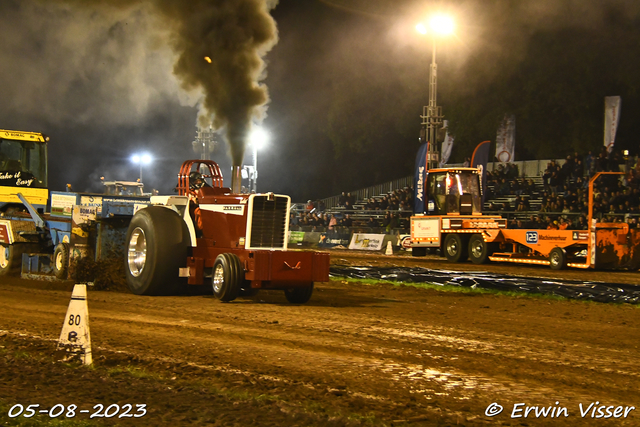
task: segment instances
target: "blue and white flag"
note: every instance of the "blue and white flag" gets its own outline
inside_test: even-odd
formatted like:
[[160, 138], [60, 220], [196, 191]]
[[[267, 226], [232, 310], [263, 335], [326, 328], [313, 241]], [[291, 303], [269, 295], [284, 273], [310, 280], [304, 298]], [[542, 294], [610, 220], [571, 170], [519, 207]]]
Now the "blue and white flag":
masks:
[[426, 212], [425, 203], [425, 197], [426, 191], [425, 191], [427, 167], [428, 143], [426, 142], [421, 145], [416, 156], [414, 182], [414, 213], [418, 214], [422, 214]]

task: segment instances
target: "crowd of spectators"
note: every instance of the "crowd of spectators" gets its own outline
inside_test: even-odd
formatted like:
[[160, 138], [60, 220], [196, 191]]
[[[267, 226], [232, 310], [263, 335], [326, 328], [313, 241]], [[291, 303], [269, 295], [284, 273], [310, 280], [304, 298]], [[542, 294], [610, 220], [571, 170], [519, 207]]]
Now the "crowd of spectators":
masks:
[[[519, 215], [514, 215], [509, 224], [510, 228], [586, 229], [589, 203], [589, 178], [597, 172], [624, 172], [624, 175], [607, 175], [600, 178], [596, 183], [594, 190], [593, 212], [597, 219], [612, 222], [627, 222], [634, 228], [637, 224], [637, 218], [640, 214], [640, 158], [625, 156], [616, 150], [609, 154], [604, 146], [602, 150], [596, 157], [590, 150], [584, 157], [576, 153], [567, 156], [561, 166], [554, 160], [550, 161], [542, 175], [542, 185], [538, 185], [532, 180], [513, 175], [512, 168], [502, 167], [488, 174], [488, 199], [503, 198], [507, 197], [514, 202], [490, 202], [487, 211], [493, 212], [522, 212], [530, 214], [534, 211], [539, 213], [524, 219]], [[531, 205], [535, 199], [540, 208], [532, 209]]]
[[[500, 213], [509, 218], [509, 228], [536, 229], [558, 229], [581, 230], [587, 229], [589, 179], [594, 173], [604, 171], [622, 171], [624, 175], [608, 175], [599, 179], [594, 190], [594, 217], [601, 221], [618, 222], [626, 221], [632, 227], [638, 226], [640, 215], [640, 156], [629, 157], [617, 151], [609, 153], [604, 146], [596, 156], [590, 151], [583, 155], [576, 152], [567, 156], [564, 162], [550, 161], [541, 176], [541, 181], [521, 176], [517, 165], [513, 163], [499, 164], [495, 170], [487, 173], [488, 189], [484, 200], [492, 200], [484, 210], [490, 213]], [[322, 201], [309, 201], [303, 209], [291, 213], [290, 223], [293, 229], [324, 231], [339, 231], [341, 227], [357, 227], [364, 231], [387, 231], [397, 229], [408, 230], [413, 204], [413, 189], [408, 187], [383, 195], [358, 201], [352, 193], [343, 192], [338, 199], [337, 206], [326, 213]]]
[[327, 213], [321, 201], [308, 201], [303, 210], [291, 211], [290, 224], [292, 229], [316, 231], [338, 231], [342, 227], [357, 227], [363, 231], [374, 232], [381, 232], [399, 229], [408, 229], [409, 221], [413, 208], [413, 187], [406, 187], [381, 196], [368, 198], [364, 200], [358, 200], [350, 193], [344, 192], [339, 196], [336, 208]]

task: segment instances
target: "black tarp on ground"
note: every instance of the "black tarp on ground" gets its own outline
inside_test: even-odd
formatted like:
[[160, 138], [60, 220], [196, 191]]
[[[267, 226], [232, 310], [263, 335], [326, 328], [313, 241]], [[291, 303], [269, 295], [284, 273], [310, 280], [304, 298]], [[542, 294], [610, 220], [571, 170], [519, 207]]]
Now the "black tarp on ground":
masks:
[[575, 299], [606, 302], [640, 304], [640, 286], [598, 282], [558, 281], [550, 279], [499, 275], [486, 272], [461, 272], [441, 270], [433, 270], [416, 267], [412, 268], [404, 267], [363, 267], [334, 265], [330, 269], [330, 275], [334, 277], [343, 277], [365, 279], [385, 280], [412, 283], [428, 283], [472, 288], [555, 295]]

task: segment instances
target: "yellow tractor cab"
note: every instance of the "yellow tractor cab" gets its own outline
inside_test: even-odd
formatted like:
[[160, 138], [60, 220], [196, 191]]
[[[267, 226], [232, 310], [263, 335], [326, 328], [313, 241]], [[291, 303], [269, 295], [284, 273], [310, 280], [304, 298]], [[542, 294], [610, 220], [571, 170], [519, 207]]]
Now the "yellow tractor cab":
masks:
[[48, 199], [47, 164], [47, 145], [49, 138], [40, 133], [4, 130], [0, 129], [0, 212], [5, 212], [10, 209], [25, 209], [18, 195], [20, 194], [37, 209], [43, 212], [46, 207]]

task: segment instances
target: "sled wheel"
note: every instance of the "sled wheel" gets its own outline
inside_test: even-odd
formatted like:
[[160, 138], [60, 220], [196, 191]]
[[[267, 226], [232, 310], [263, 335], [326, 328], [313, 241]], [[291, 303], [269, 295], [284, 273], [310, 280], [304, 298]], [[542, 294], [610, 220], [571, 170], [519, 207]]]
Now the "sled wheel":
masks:
[[245, 281], [241, 288], [240, 288], [238, 296], [242, 297], [246, 297], [249, 298], [254, 296], [259, 292], [259, 288], [252, 288], [251, 286], [251, 282], [249, 281]]
[[59, 243], [56, 247], [54, 251], [53, 258], [53, 268], [54, 274], [57, 279], [64, 280], [68, 278], [69, 267], [69, 263], [70, 245], [67, 243]]
[[126, 239], [125, 272], [128, 286], [132, 293], [139, 295], [165, 295], [176, 294], [185, 288], [185, 279], [179, 277], [179, 268], [186, 265], [188, 253], [189, 235], [186, 225], [180, 216], [173, 210], [159, 206], [151, 206], [138, 211], [134, 216], [128, 228]]
[[448, 234], [445, 239], [444, 246], [444, 254], [448, 261], [453, 262], [462, 262], [466, 260], [468, 255], [468, 251], [462, 237], [458, 234]]
[[213, 292], [215, 297], [224, 302], [234, 301], [239, 296], [241, 284], [243, 284], [244, 278], [244, 272], [240, 260], [235, 254], [229, 253], [225, 253], [218, 256], [214, 263], [212, 280]]
[[307, 287], [294, 288], [288, 289], [284, 291], [286, 299], [293, 304], [303, 304], [309, 301], [312, 295], [314, 286], [312, 282], [311, 285]]
[[425, 247], [414, 247], [411, 249], [411, 253], [413, 257], [422, 257], [426, 256], [427, 250], [427, 248]]
[[27, 243], [15, 243], [11, 245], [0, 245], [0, 276], [19, 276], [22, 269], [22, 254], [38, 250], [38, 245]]
[[567, 260], [566, 251], [560, 247], [556, 247], [552, 249], [549, 255], [550, 267], [555, 270], [560, 270], [565, 268]]
[[469, 248], [468, 255], [471, 261], [476, 264], [483, 264], [488, 262], [488, 258], [493, 252], [491, 249], [492, 244], [484, 241], [484, 239], [481, 234], [476, 234], [471, 237], [469, 244]]

